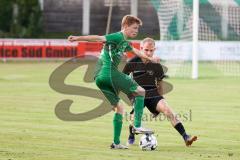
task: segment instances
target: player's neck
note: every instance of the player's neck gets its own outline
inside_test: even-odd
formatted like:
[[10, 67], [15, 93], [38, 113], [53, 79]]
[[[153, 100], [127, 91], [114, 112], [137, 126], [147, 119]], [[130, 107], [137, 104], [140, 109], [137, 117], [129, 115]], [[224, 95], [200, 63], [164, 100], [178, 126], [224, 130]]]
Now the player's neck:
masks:
[[144, 64], [148, 63], [149, 62], [145, 59], [141, 58], [141, 59]]
[[121, 31], [123, 35], [125, 40], [129, 39], [128, 38], [128, 37], [124, 30], [121, 30]]

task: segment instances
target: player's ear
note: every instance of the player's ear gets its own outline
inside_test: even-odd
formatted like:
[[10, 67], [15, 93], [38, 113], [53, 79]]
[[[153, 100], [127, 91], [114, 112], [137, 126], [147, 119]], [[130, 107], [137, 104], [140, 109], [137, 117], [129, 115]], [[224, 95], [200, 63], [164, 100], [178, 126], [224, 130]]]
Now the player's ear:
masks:
[[125, 30], [128, 26], [129, 25], [126, 24], [122, 25], [122, 30]]

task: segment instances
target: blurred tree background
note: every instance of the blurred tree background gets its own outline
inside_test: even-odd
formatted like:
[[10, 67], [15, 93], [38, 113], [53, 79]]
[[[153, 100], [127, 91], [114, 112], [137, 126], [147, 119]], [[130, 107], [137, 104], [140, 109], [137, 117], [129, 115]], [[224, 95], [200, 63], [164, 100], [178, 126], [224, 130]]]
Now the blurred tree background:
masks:
[[33, 37], [38, 38], [42, 33], [42, 12], [38, 0], [0, 0], [0, 38], [6, 38], [4, 37], [12, 38], [10, 37], [19, 38], [29, 38]]

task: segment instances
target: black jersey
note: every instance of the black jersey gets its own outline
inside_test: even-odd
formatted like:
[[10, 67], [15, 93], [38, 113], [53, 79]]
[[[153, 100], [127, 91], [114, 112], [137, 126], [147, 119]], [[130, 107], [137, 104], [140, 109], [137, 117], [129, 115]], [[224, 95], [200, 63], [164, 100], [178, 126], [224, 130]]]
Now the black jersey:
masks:
[[143, 63], [143, 61], [138, 57], [134, 57], [128, 61], [123, 70], [123, 73], [128, 74], [132, 73], [133, 79], [142, 87], [146, 90], [146, 98], [150, 98], [152, 97], [159, 96], [159, 94], [157, 90], [156, 81], [160, 81], [161, 80], [165, 77], [162, 65], [158, 63], [150, 63], [152, 62], [147, 63]]

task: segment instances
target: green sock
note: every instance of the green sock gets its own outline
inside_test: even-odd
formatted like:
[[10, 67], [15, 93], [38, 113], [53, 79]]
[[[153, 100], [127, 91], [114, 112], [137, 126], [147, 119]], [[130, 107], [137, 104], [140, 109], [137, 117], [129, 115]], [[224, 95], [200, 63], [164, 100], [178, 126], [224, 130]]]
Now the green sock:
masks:
[[120, 138], [122, 126], [123, 121], [122, 123], [123, 118], [122, 114], [116, 113], [115, 114], [113, 120], [114, 134], [114, 143], [116, 144], [120, 144]]
[[134, 118], [134, 126], [137, 127], [141, 127], [141, 120], [143, 112], [144, 104], [144, 97], [142, 96], [137, 96], [135, 97], [134, 110], [135, 111]]

